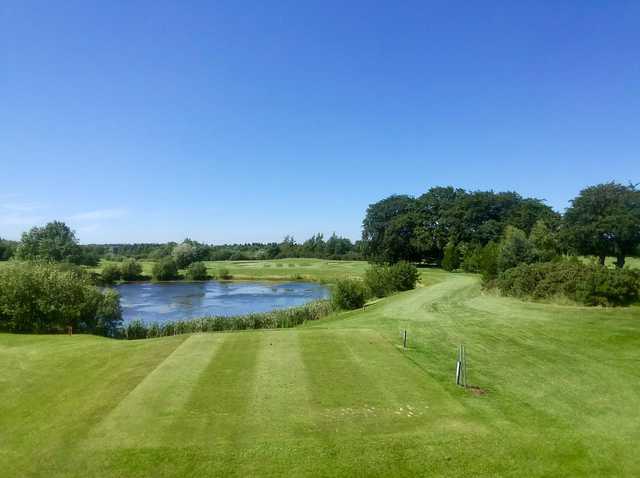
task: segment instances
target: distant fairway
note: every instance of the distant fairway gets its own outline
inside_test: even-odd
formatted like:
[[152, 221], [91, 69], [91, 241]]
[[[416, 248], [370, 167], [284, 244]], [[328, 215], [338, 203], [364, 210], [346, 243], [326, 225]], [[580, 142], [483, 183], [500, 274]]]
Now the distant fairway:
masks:
[[325, 282], [332, 282], [339, 278], [361, 276], [369, 266], [366, 261], [337, 261], [321, 259], [285, 259], [257, 261], [210, 261], [205, 263], [211, 274], [222, 268], [228, 269], [235, 279], [265, 279], [274, 280], [301, 279]]
[[[232, 275], [234, 280], [273, 280], [278, 281], [301, 280], [308, 280], [329, 283], [341, 278], [361, 276], [369, 266], [366, 261], [337, 261], [321, 259], [294, 258], [290, 259], [231, 261], [205, 261], [209, 275], [216, 276], [221, 269], [225, 269]], [[140, 261], [143, 267], [143, 274], [151, 276], [154, 261]], [[107, 261], [104, 261], [97, 267], [91, 269], [98, 273]]]
[[[3, 477], [56, 476], [333, 476], [640, 476], [640, 417], [640, 308], [602, 309], [535, 304], [483, 294], [476, 276], [423, 269], [423, 281], [429, 285], [379, 301], [363, 310], [340, 314], [296, 329], [179, 336], [137, 341], [120, 341], [88, 336], [56, 336], [0, 335], [0, 473]], [[454, 354], [459, 343], [467, 345], [470, 383], [484, 389], [475, 393], [453, 386]], [[409, 351], [401, 350], [400, 331], [408, 329]], [[358, 274], [363, 263], [355, 263], [352, 273]], [[257, 270], [237, 263], [238, 269]]]

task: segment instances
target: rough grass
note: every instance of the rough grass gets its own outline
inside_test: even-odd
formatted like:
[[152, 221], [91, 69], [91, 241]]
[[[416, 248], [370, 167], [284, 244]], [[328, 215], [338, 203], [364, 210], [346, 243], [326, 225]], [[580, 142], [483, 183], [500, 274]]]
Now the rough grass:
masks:
[[[3, 476], [348, 476], [640, 476], [640, 457], [635, 446], [640, 440], [640, 308], [600, 309], [529, 303], [482, 293], [476, 276], [423, 270], [424, 287], [377, 301], [362, 310], [337, 315], [296, 329], [191, 335], [128, 342], [91, 337], [0, 335], [0, 468]], [[453, 385], [455, 353], [458, 343], [466, 344], [470, 383], [485, 393], [465, 391]], [[403, 352], [399, 332], [408, 329], [409, 349]]]

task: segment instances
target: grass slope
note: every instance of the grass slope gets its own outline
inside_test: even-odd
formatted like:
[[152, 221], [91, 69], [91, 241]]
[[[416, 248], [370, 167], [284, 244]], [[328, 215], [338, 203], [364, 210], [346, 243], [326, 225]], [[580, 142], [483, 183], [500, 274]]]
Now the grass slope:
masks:
[[[527, 303], [481, 293], [477, 277], [431, 270], [423, 272], [424, 282], [432, 285], [375, 302], [364, 310], [346, 313], [296, 329], [182, 336], [130, 342], [91, 337], [0, 335], [0, 468], [5, 476], [350, 476], [639, 476], [640, 457], [633, 444], [640, 441], [640, 308], [596, 309]], [[479, 396], [452, 385], [456, 345], [466, 343], [470, 381], [487, 392]], [[401, 350], [400, 330], [409, 332], [409, 351]]]

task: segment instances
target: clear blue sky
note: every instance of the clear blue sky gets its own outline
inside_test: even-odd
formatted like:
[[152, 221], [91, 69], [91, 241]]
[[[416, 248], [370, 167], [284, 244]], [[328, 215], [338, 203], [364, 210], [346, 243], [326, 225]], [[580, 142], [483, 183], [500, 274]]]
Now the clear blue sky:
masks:
[[17, 238], [24, 229], [57, 218], [72, 224], [83, 243], [181, 240], [186, 236], [211, 243], [279, 240], [287, 233], [301, 241], [315, 232], [335, 232], [357, 239], [366, 206], [392, 193], [420, 194], [433, 185], [452, 185], [472, 189], [512, 190], [545, 199], [560, 212], [583, 186], [610, 180], [640, 182], [640, 2], [590, 1], [481, 2], [231, 1], [227, 2], [93, 1], [36, 2], [4, 0], [0, 10], [0, 237]]

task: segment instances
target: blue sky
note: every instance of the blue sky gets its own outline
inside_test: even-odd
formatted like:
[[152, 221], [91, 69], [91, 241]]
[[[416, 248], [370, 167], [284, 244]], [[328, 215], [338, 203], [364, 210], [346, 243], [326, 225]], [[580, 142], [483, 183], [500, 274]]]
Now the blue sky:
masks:
[[24, 229], [57, 218], [72, 224], [82, 242], [169, 241], [188, 237], [211, 243], [279, 240], [287, 233], [301, 241], [315, 232], [337, 233], [358, 239], [366, 205], [394, 193], [420, 194], [433, 185], [453, 185], [470, 189], [512, 190], [544, 199], [560, 212], [583, 186], [610, 180], [640, 182], [640, 2], [427, 2], [237, 1], [37, 2], [4, 0], [0, 14], [0, 237], [17, 238]]

